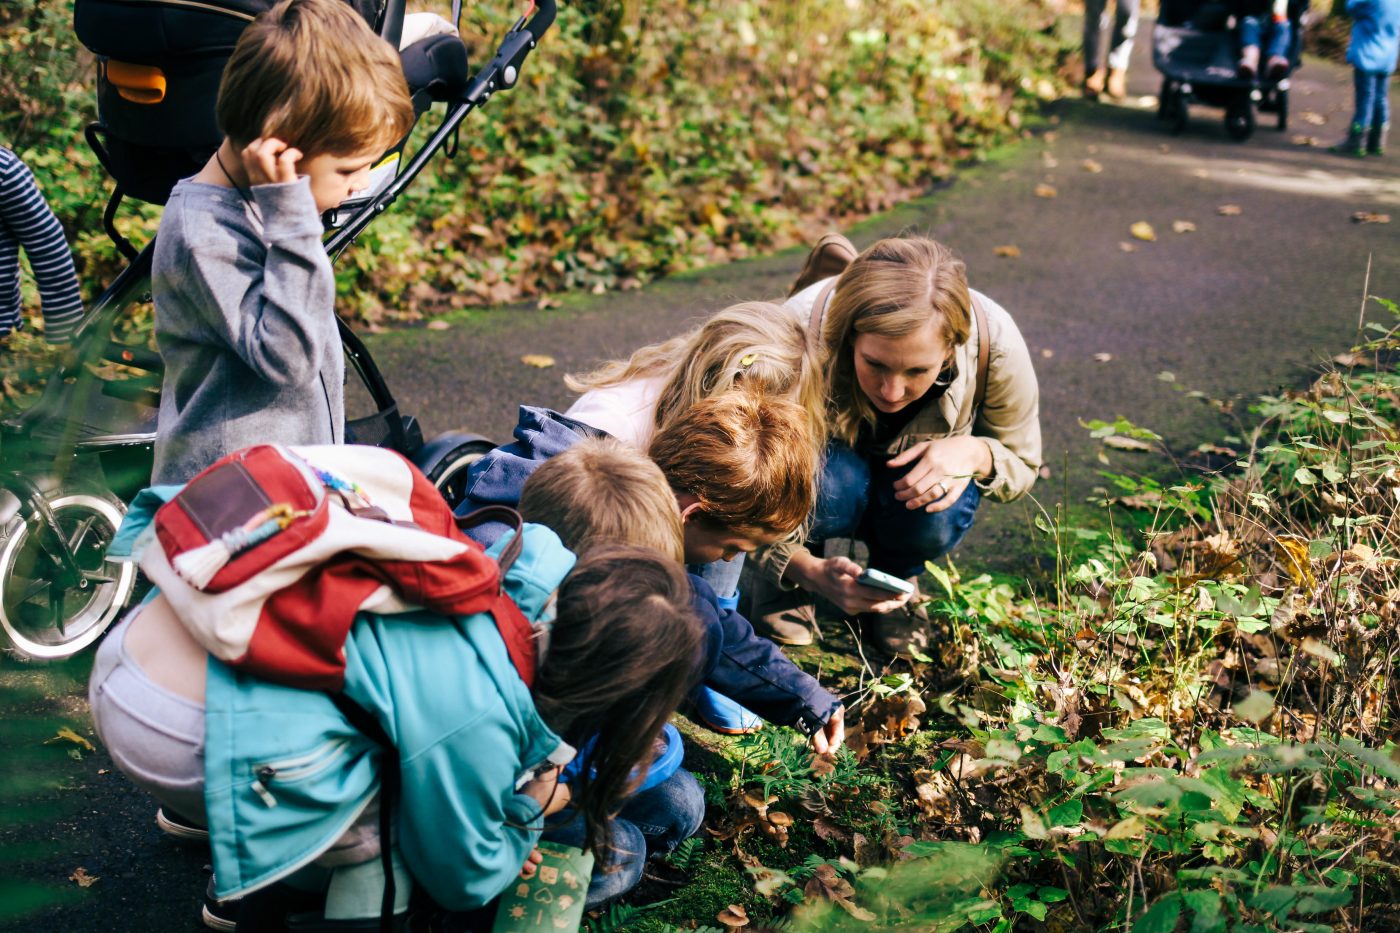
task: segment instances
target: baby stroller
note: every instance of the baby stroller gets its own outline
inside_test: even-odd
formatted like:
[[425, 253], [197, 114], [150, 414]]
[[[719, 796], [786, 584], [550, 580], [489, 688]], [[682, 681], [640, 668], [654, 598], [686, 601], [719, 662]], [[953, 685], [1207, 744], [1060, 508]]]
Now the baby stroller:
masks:
[[1159, 100], [1158, 118], [1166, 122], [1174, 135], [1184, 131], [1192, 102], [1223, 108], [1226, 133], [1237, 142], [1249, 139], [1256, 127], [1256, 110], [1275, 113], [1279, 132], [1287, 129], [1290, 76], [1299, 65], [1307, 0], [1290, 0], [1287, 14], [1293, 29], [1287, 53], [1289, 64], [1286, 75], [1275, 79], [1266, 78], [1263, 67], [1256, 78], [1241, 78], [1237, 72], [1240, 49], [1227, 4], [1197, 0], [1164, 0], [1153, 34], [1153, 63], [1163, 77]]
[[[104, 228], [129, 263], [96, 302], [75, 336], [73, 354], [52, 373], [34, 405], [0, 423], [0, 628], [15, 654], [32, 659], [64, 659], [96, 641], [131, 599], [137, 583], [134, 565], [107, 561], [105, 553], [132, 496], [150, 481], [162, 369], [160, 354], [124, 336], [128, 319], [149, 300], [153, 241], [138, 249], [118, 231], [114, 220], [124, 196], [163, 205], [177, 180], [196, 173], [222, 141], [213, 116], [221, 70], [243, 28], [274, 0], [75, 0], [74, 19], [78, 38], [98, 56], [98, 121], [88, 128], [87, 139], [116, 184], [104, 216]], [[555, 19], [555, 0], [538, 0], [506, 33], [494, 57], [473, 75], [469, 72], [465, 46], [455, 33], [431, 34], [400, 51], [417, 116], [428, 113], [436, 101], [447, 104], [441, 121], [414, 153], [405, 152], [407, 137], [377, 166], [370, 188], [325, 216], [327, 252], [335, 259], [405, 189], [439, 151], [453, 155], [459, 126], [469, 112], [516, 83], [522, 63]], [[358, 336], [342, 320], [340, 328], [348, 365], [362, 383], [373, 413], [348, 421], [347, 440], [392, 448], [410, 458], [452, 502], [461, 497], [466, 467], [495, 444], [481, 436], [456, 432], [426, 440], [417, 419], [400, 413], [385, 380]], [[348, 0], [386, 40], [399, 47], [404, 21], [404, 0]], [[453, 0], [454, 22], [460, 18], [460, 0]]]

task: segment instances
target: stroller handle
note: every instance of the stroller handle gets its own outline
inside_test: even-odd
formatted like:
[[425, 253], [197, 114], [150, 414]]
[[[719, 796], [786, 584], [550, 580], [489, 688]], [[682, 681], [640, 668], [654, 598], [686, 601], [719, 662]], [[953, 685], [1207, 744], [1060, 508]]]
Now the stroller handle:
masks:
[[493, 93], [513, 87], [518, 79], [520, 66], [555, 20], [557, 11], [556, 0], [532, 0], [531, 7], [507, 32], [493, 58], [472, 77], [460, 100], [451, 106], [439, 127], [392, 182], [334, 233], [326, 243], [327, 252], [334, 259], [362, 233], [374, 217], [389, 207], [423, 169], [429, 160], [449, 139], [470, 112], [486, 102]]

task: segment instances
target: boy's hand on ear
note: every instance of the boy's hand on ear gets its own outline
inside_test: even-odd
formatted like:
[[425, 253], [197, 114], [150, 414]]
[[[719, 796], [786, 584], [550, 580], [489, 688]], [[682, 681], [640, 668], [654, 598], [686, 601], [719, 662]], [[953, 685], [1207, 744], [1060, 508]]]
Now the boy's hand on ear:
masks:
[[543, 861], [543, 854], [538, 848], [534, 848], [527, 857], [520, 872], [520, 878], [527, 879], [533, 877], [536, 873], [538, 866]]
[[837, 706], [822, 729], [811, 736], [810, 741], [815, 752], [819, 755], [834, 755], [844, 742], [844, 706]]
[[291, 183], [297, 180], [297, 165], [303, 155], [301, 151], [276, 138], [257, 138], [243, 149], [241, 155], [244, 170], [251, 186]]

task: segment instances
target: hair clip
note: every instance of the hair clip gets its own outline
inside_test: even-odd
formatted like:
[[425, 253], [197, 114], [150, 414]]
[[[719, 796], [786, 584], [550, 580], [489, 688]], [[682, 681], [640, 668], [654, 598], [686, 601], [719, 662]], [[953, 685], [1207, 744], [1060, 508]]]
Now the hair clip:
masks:
[[747, 369], [758, 359], [758, 355], [751, 353], [741, 358], [739, 362], [742, 369]]

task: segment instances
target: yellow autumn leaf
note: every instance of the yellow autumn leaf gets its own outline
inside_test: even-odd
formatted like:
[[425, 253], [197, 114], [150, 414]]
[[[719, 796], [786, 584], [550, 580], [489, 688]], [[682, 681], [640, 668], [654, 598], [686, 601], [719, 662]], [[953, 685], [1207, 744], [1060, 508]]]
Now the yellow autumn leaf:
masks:
[[67, 741], [77, 745], [88, 751], [95, 751], [95, 748], [90, 741], [75, 732], [70, 728], [65, 726], [59, 729], [55, 736], [45, 741], [43, 744], [50, 744], [60, 741]]
[[1150, 224], [1145, 221], [1140, 221], [1131, 225], [1130, 230], [1131, 235], [1137, 239], [1145, 241], [1156, 241], [1156, 233]]
[[1104, 168], [1102, 164], [1092, 159], [1086, 159], [1082, 161], [1081, 165], [1084, 170], [1095, 174], [1103, 172]]
[[1242, 214], [1242, 209], [1239, 205], [1231, 204], [1225, 204], [1217, 207], [1217, 214], [1224, 216], [1238, 216]]
[[1042, 198], [1056, 198], [1058, 193], [1054, 186], [1047, 184], [1038, 184], [1034, 190], [1034, 196]]
[[1008, 258], [1019, 258], [1021, 254], [1019, 247], [1012, 245], [1003, 245], [994, 247], [994, 254], [999, 257]]
[[1292, 581], [1305, 595], [1311, 596], [1317, 585], [1310, 563], [1308, 542], [1302, 538], [1294, 536], [1282, 536], [1275, 539], [1274, 545], [1277, 558]]
[[537, 368], [548, 368], [554, 366], [556, 361], [553, 357], [547, 355], [537, 354], [526, 354], [521, 357], [520, 361], [525, 364]]
[[1180, 234], [1193, 232], [1197, 229], [1195, 223], [1184, 220], [1175, 220], [1172, 226], [1174, 232]]

